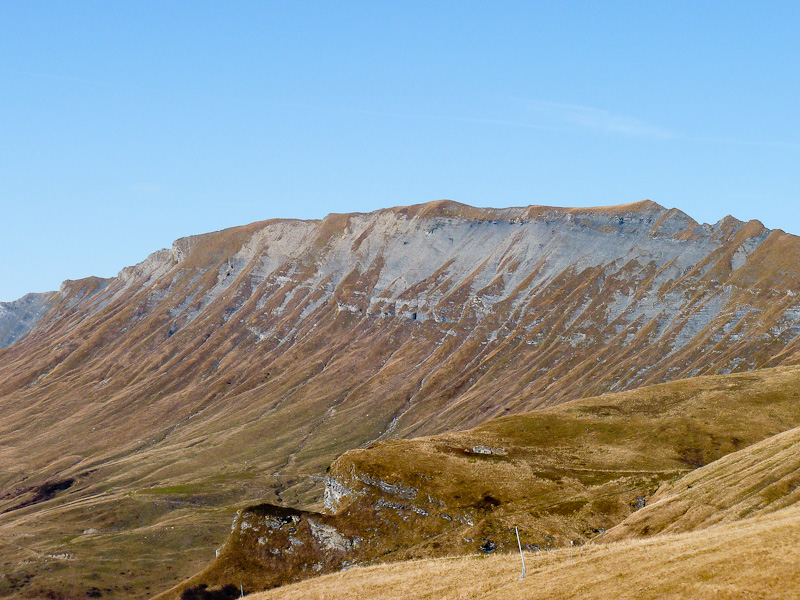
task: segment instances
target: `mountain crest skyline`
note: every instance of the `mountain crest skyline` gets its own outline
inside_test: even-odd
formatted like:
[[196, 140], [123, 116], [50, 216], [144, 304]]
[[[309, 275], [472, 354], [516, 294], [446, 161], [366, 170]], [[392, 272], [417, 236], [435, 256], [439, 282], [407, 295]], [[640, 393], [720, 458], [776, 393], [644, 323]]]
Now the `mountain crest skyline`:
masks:
[[[728, 217], [713, 225], [699, 224], [682, 212], [647, 201], [616, 207], [565, 209], [539, 206], [493, 209], [442, 201], [363, 213], [335, 214], [313, 221], [274, 219], [180, 239], [113, 277], [66, 281], [60, 290], [0, 305], [0, 439], [4, 470], [0, 486], [12, 491], [0, 511], [38, 510], [52, 492], [67, 498], [50, 521], [60, 540], [79, 507], [92, 506], [92, 514], [115, 515], [124, 504], [132, 515], [158, 514], [168, 521], [185, 505], [167, 506], [148, 490], [197, 490], [198, 503], [213, 507], [266, 503], [313, 511], [322, 508], [326, 470], [344, 452], [385, 441], [442, 434], [584, 398], [690, 378], [738, 373], [800, 363], [800, 238]], [[230, 529], [227, 513], [208, 514], [210, 532]], [[194, 524], [180, 535], [200, 536]]]

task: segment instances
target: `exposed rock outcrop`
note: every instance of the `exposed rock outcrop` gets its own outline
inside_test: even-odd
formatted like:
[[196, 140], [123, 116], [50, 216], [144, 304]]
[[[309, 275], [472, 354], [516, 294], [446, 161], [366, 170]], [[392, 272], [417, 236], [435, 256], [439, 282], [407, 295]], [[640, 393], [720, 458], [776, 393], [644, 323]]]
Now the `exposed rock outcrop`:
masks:
[[52, 292], [37, 294], [29, 294], [13, 302], [0, 302], [0, 348], [9, 346], [23, 337], [38, 324], [41, 319], [48, 313], [54, 302], [56, 294]]

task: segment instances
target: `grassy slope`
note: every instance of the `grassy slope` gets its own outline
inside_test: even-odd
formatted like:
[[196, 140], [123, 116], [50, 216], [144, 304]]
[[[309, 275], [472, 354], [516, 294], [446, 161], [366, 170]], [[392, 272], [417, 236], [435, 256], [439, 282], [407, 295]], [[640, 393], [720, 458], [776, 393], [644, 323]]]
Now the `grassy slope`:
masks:
[[[596, 540], [573, 550], [565, 549], [525, 555], [528, 577], [519, 581], [520, 563], [516, 553], [493, 556], [411, 561], [389, 565], [360, 568], [307, 581], [253, 596], [254, 600], [334, 600], [340, 598], [386, 600], [410, 597], [446, 599], [497, 598], [581, 598], [586, 600], [620, 598], [796, 598], [800, 590], [800, 491], [800, 428], [795, 428], [723, 457], [660, 488], [650, 504]], [[644, 534], [652, 537], [626, 540]]]
[[[572, 402], [546, 410], [492, 420], [472, 430], [413, 440], [393, 440], [376, 444], [368, 449], [348, 452], [331, 467], [332, 476], [345, 476], [352, 471], [365, 472], [386, 481], [411, 485], [443, 502], [451, 512], [459, 510], [474, 516], [475, 527], [465, 528], [463, 537], [475, 539], [492, 535], [508, 539], [508, 528], [516, 524], [524, 528], [522, 542], [550, 546], [548, 535], [555, 538], [551, 546], [566, 545], [570, 539], [588, 539], [594, 531], [615, 526], [631, 512], [631, 503], [638, 496], [651, 496], [662, 482], [671, 481], [696, 468], [790, 428], [800, 425], [800, 369], [789, 367], [730, 376], [699, 378]], [[448, 539], [434, 539], [405, 554], [410, 558], [429, 556], [437, 542], [437, 552], [469, 550], [461, 543], [453, 547]], [[477, 445], [504, 449], [506, 455], [486, 457], [467, 451]], [[487, 495], [500, 502], [495, 506], [480, 508]]]
[[30, 473], [35, 484], [27, 492], [24, 487], [3, 487], [0, 493], [0, 572], [9, 576], [0, 582], [0, 596], [10, 594], [14, 597], [35, 597], [84, 598], [95, 587], [106, 597], [145, 598], [162, 589], [166, 582], [180, 581], [205, 566], [229, 531], [237, 506], [270, 497], [255, 465], [210, 458], [199, 461], [184, 460], [199, 449], [155, 443], [151, 448], [131, 453], [120, 447], [117, 456], [97, 457], [68, 472], [75, 480], [71, 486], [29, 506], [12, 510], [21, 504], [36, 500], [40, 481], [61, 481], [58, 465], [53, 465], [50, 472]]
[[632, 515], [618, 526], [608, 531], [601, 539], [611, 541], [634, 537], [650, 536], [661, 533], [677, 533], [705, 528], [710, 526], [774, 512], [797, 503], [800, 498], [800, 428], [795, 428], [725, 457], [690, 473], [673, 483], [662, 486], [651, 500], [650, 505]]
[[[359, 562], [403, 560], [457, 554], [475, 554], [485, 538], [496, 542], [501, 552], [515, 548], [513, 527], [518, 524], [523, 543], [546, 549], [568, 546], [571, 539], [584, 544], [603, 530], [635, 517], [631, 503], [639, 496], [651, 496], [664, 481], [679, 486], [682, 477], [701, 477], [716, 464], [734, 464], [749, 456], [756, 462], [768, 454], [774, 463], [791, 453], [786, 436], [771, 438], [784, 449], [772, 454], [756, 443], [800, 424], [800, 368], [786, 367], [743, 374], [693, 379], [617, 394], [571, 402], [554, 408], [493, 420], [472, 430], [419, 439], [379, 442], [367, 449], [348, 452], [333, 464], [330, 474], [364, 495], [354, 495], [336, 518], [340, 528], [372, 539]], [[202, 576], [208, 584], [230, 583], [236, 576], [256, 590], [263, 573], [256, 568], [248, 573], [245, 547], [225, 552]], [[374, 511], [381, 498], [373, 487], [359, 485], [361, 473], [386, 482], [420, 489], [413, 506], [431, 513], [423, 518], [412, 510]], [[772, 482], [755, 478], [761, 466], [753, 464], [753, 476], [745, 484], [755, 493], [776, 494], [767, 487]], [[485, 456], [470, 451], [476, 445], [503, 449], [505, 454]], [[713, 462], [730, 454], [729, 462]], [[471, 522], [456, 523], [460, 515]], [[735, 465], [728, 475], [735, 481]], [[445, 513], [457, 519], [444, 521]]]
[[251, 596], [255, 600], [404, 600], [408, 598], [434, 598], [438, 600], [499, 599], [565, 599], [578, 598], [583, 600], [662, 599], [797, 598], [800, 587], [800, 508], [794, 506], [769, 515], [689, 533], [657, 536], [649, 539], [618, 542], [606, 545], [590, 544], [571, 551], [567, 549], [525, 555], [528, 576], [519, 581], [520, 563], [519, 554], [498, 555], [487, 558], [476, 557], [414, 561], [397, 564], [353, 569]]
[[[660, 480], [672, 480], [696, 467], [800, 423], [800, 368], [785, 367], [745, 374], [694, 379], [580, 401], [529, 414], [498, 419], [470, 431], [429, 438], [381, 442], [366, 450], [348, 453], [333, 466], [353, 464], [386, 480], [407, 480], [408, 476], [438, 476], [432, 480], [420, 478], [434, 495], [483, 519], [457, 535], [447, 534], [385, 557], [392, 560], [451, 552], [474, 553], [482, 533], [499, 534], [515, 523], [522, 527], [523, 542], [548, 546], [544, 533], [554, 536], [553, 548], [579, 536], [588, 528], [609, 527], [624, 519], [630, 509], [624, 490], [655, 490]], [[107, 595], [139, 597], [159, 590], [166, 576], [179, 580], [207, 565], [231, 524], [231, 506], [243, 500], [231, 490], [238, 489], [259, 498], [259, 480], [243, 466], [207, 462], [207, 472], [187, 472], [189, 464], [178, 459], [197, 449], [156, 443], [151, 452], [159, 452], [158, 468], [124, 455], [101, 466], [49, 501], [5, 515], [0, 533], [3, 570], [10, 578], [0, 585], [0, 593], [12, 592], [11, 583], [35, 575], [25, 594], [35, 594], [37, 577], [42, 576], [65, 597], [84, 597], [95, 585]], [[506, 449], [507, 456], [485, 458], [460, 451], [478, 444]], [[482, 512], [471, 508], [488, 492], [503, 503]], [[145, 586], [132, 594], [124, 592], [132, 570]], [[74, 570], [71, 556], [90, 559], [89, 569]], [[183, 485], [166, 487], [158, 482], [173, 480]], [[470, 546], [462, 543], [464, 537], [476, 540]], [[93, 527], [99, 533], [83, 533]], [[217, 479], [208, 479], [212, 469]]]

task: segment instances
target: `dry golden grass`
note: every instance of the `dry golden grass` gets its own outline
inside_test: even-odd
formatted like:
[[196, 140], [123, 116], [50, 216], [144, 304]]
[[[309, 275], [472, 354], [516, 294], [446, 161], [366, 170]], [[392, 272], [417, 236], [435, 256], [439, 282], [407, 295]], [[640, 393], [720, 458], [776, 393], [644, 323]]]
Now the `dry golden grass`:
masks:
[[[718, 518], [739, 518], [744, 507], [762, 506], [769, 499], [774, 510], [798, 499], [789, 492], [797, 465], [793, 444], [800, 431], [777, 437], [778, 432], [800, 425], [800, 368], [785, 367], [751, 373], [693, 379], [617, 394], [581, 400], [531, 413], [492, 420], [472, 430], [425, 438], [379, 442], [365, 449], [346, 453], [331, 465], [330, 474], [354, 493], [344, 498], [339, 512], [328, 521], [344, 533], [370, 541], [354, 556], [345, 557], [361, 564], [473, 554], [489, 539], [503, 552], [515, 547], [514, 526], [519, 526], [521, 541], [530, 548], [553, 549], [585, 542], [620, 523], [634, 523], [649, 511], [634, 511], [641, 498], [651, 497], [664, 482], [684, 491], [701, 490], [701, 486], [681, 483], [688, 472], [695, 481], [709, 481], [702, 496], [689, 494], [676, 503], [685, 530], [699, 525], [702, 514], [704, 526]], [[321, 552], [306, 563], [293, 558], [277, 563], [263, 559], [261, 546], [255, 541], [265, 533], [248, 529], [246, 534], [234, 534], [217, 560], [190, 582], [217, 585], [241, 582], [252, 591], [310, 576], [311, 564], [331, 557]], [[407, 507], [380, 511], [381, 501], [394, 501], [365, 479], [418, 489], [414, 500], [401, 500]], [[675, 512], [655, 513], [652, 520], [631, 531], [668, 529]], [[502, 454], [482, 455], [472, 450], [479, 445], [502, 450]], [[178, 596], [181, 589], [173, 587], [163, 598]], [[717, 467], [714, 461], [731, 454], [731, 458]], [[339, 568], [333, 557], [323, 568]], [[774, 435], [770, 444], [757, 443]]]
[[630, 515], [624, 522], [605, 533], [600, 539], [607, 541], [665, 533], [676, 533], [695, 530], [719, 524], [770, 513], [798, 503], [800, 499], [800, 428], [796, 428], [767, 439], [691, 472], [674, 482], [661, 487], [648, 502], [648, 506]]
[[543, 599], [564, 600], [573, 598], [585, 600], [648, 599], [712, 600], [748, 598], [795, 599], [800, 593], [800, 508], [792, 507], [767, 516], [690, 533], [660, 536], [644, 540], [626, 541], [603, 545], [588, 544], [572, 551], [568, 549], [525, 555], [528, 577], [519, 581], [520, 559], [518, 554], [450, 559], [423, 560], [354, 569], [250, 596], [254, 600], [388, 600], [433, 599], [440, 600]]
[[[444, 503], [446, 513], [475, 515], [476, 528], [465, 528], [463, 537], [509, 542], [508, 528], [518, 523], [524, 543], [549, 546], [546, 536], [554, 536], [553, 546], [569, 544], [569, 540], [586, 539], [600, 529], [609, 529], [627, 517], [637, 496], [651, 496], [663, 482], [674, 481], [692, 470], [800, 424], [799, 368], [787, 367], [745, 374], [693, 379], [638, 390], [577, 401], [534, 412], [491, 420], [475, 429], [426, 438], [380, 442], [366, 449], [348, 452], [332, 464], [330, 474], [355, 490], [360, 489], [357, 473], [367, 473], [382, 480], [411, 486]], [[505, 455], [487, 457], [468, 452], [474, 447], [504, 448]], [[402, 558], [425, 558], [436, 553], [427, 542]], [[437, 538], [438, 554], [466, 551]], [[487, 494], [496, 501], [489, 511], [481, 508]], [[764, 465], [755, 465], [751, 468], [756, 479]], [[408, 535], [409, 548], [427, 537], [414, 540]], [[423, 508], [436, 515], [436, 507], [423, 504]], [[355, 510], [348, 518], [359, 518]]]

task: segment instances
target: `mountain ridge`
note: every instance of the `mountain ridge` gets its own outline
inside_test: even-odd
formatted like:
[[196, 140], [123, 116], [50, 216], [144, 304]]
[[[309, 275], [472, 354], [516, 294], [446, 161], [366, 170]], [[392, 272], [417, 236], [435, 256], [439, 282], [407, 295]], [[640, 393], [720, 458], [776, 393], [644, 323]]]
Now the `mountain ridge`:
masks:
[[[593, 209], [538, 207], [483, 209], [442, 201], [359, 214], [331, 215], [318, 221], [271, 220], [181, 239], [113, 278], [66, 281], [35, 328], [0, 352], [0, 458], [7, 467], [0, 475], [0, 487], [11, 491], [0, 510], [11, 509], [72, 479], [51, 498], [0, 517], [15, 532], [36, 530], [44, 549], [74, 522], [95, 518], [81, 512], [88, 501], [100, 515], [119, 502], [150, 527], [181, 517], [180, 533], [159, 538], [166, 549], [182, 536], [196, 540], [192, 518], [151, 490], [191, 489], [215, 536], [229, 527], [230, 507], [266, 502], [314, 510], [322, 507], [325, 468], [345, 451], [393, 438], [429, 435], [474, 427], [493, 417], [520, 413], [574, 399], [695, 376], [796, 364], [800, 358], [800, 238], [729, 218], [703, 226], [683, 213], [649, 202]], [[52, 530], [31, 521], [39, 510], [52, 511]], [[129, 523], [121, 531], [126, 539], [148, 534]], [[186, 543], [198, 562], [202, 547], [194, 540]]]
[[[415, 216], [465, 216], [465, 214], [476, 214], [484, 217], [488, 214], [515, 214], [531, 216], [543, 212], [559, 211], [570, 214], [628, 211], [632, 212], [652, 210], [666, 211], [664, 218], [672, 214], [680, 215], [687, 220], [694, 222], [690, 217], [678, 209], [666, 209], [661, 205], [650, 200], [645, 200], [624, 204], [588, 207], [562, 207], [539, 205], [521, 206], [502, 208], [476, 207], [446, 199], [424, 203], [386, 208], [370, 212], [331, 213], [320, 219], [275, 218], [256, 221], [247, 225], [237, 226], [201, 234], [196, 234], [182, 237], [175, 240], [172, 247], [173, 251], [189, 246], [207, 237], [244, 228], [252, 228], [280, 222], [311, 223], [319, 223], [330, 218], [367, 215], [380, 212], [400, 213]], [[710, 227], [716, 227], [725, 223], [731, 223], [739, 227], [746, 223], [728, 215]], [[4, 305], [11, 304], [31, 295], [44, 295], [57, 293], [55, 290], [46, 292], [26, 294], [18, 299], [0, 303]], [[125, 272], [135, 268], [142, 263], [122, 268], [116, 277], [122, 277]], [[153, 253], [141, 262], [145, 262], [152, 256], [170, 250], [165, 248]], [[62, 281], [62, 287], [81, 280], [67, 280]], [[116, 278], [102, 278], [91, 276], [84, 279], [105, 279], [110, 281]], [[760, 221], [754, 220], [749, 222], [764, 226]], [[783, 232], [779, 228], [775, 232]]]
[[[612, 209], [554, 209], [548, 206], [501, 210], [508, 219], [500, 223], [497, 211], [467, 208], [470, 217], [453, 223], [414, 215], [462, 210], [463, 205], [444, 201], [355, 215], [331, 215], [317, 222], [274, 220], [181, 239], [110, 280], [91, 279], [65, 283], [48, 321], [43, 321], [26, 344], [60, 331], [81, 332], [83, 343], [71, 338], [53, 361], [46, 346], [33, 354], [47, 354], [42, 367], [31, 369], [31, 352], [25, 352], [25, 368], [1, 390], [25, 388], [41, 377], [69, 371], [88, 357], [108, 375], [125, 363], [102, 364], [108, 338], [126, 346], [125, 356], [148, 349], [172, 358], [158, 365], [151, 358], [128, 365], [129, 381], [169, 369], [191, 376], [181, 362], [186, 359], [213, 379], [214, 366], [195, 352], [215, 339], [213, 352], [230, 352], [221, 334], [269, 356], [310, 334], [312, 325], [327, 321], [334, 329], [359, 325], [363, 335], [379, 340], [386, 323], [408, 342], [391, 347], [395, 360], [405, 353], [415, 366], [425, 357], [436, 370], [421, 378], [411, 394], [450, 396], [502, 396], [539, 396], [544, 403], [699, 374], [770, 366], [797, 355], [800, 325], [798, 273], [771, 265], [790, 253], [780, 246], [798, 246], [798, 239], [765, 230], [759, 224], [728, 221], [715, 226], [701, 226], [687, 217], [647, 201]], [[522, 351], [526, 355], [514, 392], [497, 389], [497, 369]], [[511, 220], [534, 213], [543, 251], [528, 246], [528, 256], [518, 250], [524, 225]], [[219, 393], [245, 394], [262, 386], [251, 371], [234, 367], [245, 381], [233, 390], [216, 383]], [[603, 256], [607, 242], [627, 235], [618, 255]], [[448, 248], [448, 226], [466, 238], [455, 252]], [[410, 407], [409, 422], [424, 423], [423, 407]], [[475, 424], [458, 415], [454, 404], [452, 427]], [[708, 253], [693, 255], [697, 235], [701, 235]], [[449, 372], [461, 362], [473, 365], [461, 376]], [[575, 221], [575, 216], [602, 214], [601, 221]], [[163, 352], [173, 339], [183, 339], [182, 347]], [[607, 363], [616, 365], [610, 375], [596, 377]], [[404, 409], [398, 407], [393, 416], [396, 431]], [[314, 350], [325, 365], [334, 355]], [[486, 259], [479, 254], [484, 248], [498, 248]], [[66, 360], [70, 349], [80, 345], [80, 353]], [[244, 328], [230, 319], [243, 314]], [[406, 344], [413, 338], [425, 354]], [[114, 391], [115, 377], [102, 376]], [[590, 391], [583, 387], [590, 376], [595, 383]], [[486, 405], [489, 414], [498, 414], [498, 406]], [[416, 428], [407, 432], [416, 434], [435, 431]], [[562, 236], [585, 236], [574, 243]], [[550, 383], [540, 376], [544, 369], [550, 373]], [[13, 347], [2, 358], [13, 360]], [[144, 327], [144, 337], [130, 334]], [[483, 226], [470, 220], [480, 214]], [[474, 351], [479, 360], [465, 360]]]

